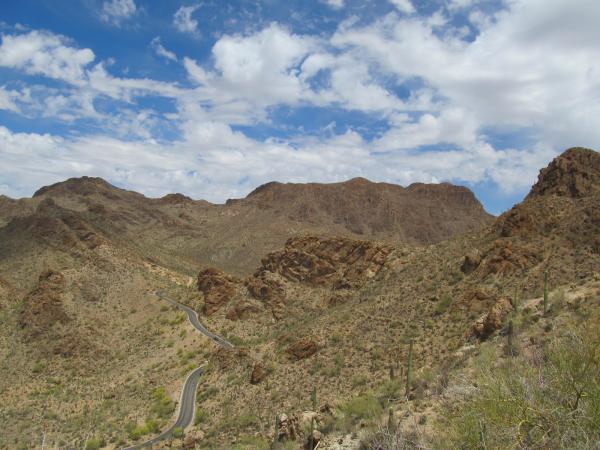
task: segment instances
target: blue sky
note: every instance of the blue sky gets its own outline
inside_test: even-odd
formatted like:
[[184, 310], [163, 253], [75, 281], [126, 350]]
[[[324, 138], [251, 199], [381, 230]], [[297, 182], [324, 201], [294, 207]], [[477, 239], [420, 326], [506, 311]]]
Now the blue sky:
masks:
[[539, 172], [556, 154], [573, 145], [600, 148], [600, 26], [600, 3], [595, 0], [373, 0], [258, 1], [22, 0], [0, 3], [0, 194], [16, 197], [28, 196], [42, 185], [81, 175], [100, 176], [117, 185], [155, 196], [175, 191], [216, 202], [245, 195], [258, 185], [272, 180], [298, 182], [336, 182], [357, 176], [401, 184], [448, 181], [470, 187], [491, 213], [500, 213], [524, 198]]

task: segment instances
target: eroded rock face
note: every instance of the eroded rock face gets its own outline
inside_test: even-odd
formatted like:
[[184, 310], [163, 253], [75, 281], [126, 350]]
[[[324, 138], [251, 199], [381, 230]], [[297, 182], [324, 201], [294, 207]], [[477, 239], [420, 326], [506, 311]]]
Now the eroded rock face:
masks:
[[534, 185], [528, 197], [553, 194], [561, 196], [578, 197], [583, 197], [597, 191], [600, 187], [600, 154], [590, 149], [580, 148], [571, 148], [553, 160], [548, 167], [541, 170], [538, 178], [538, 182]]
[[207, 268], [198, 274], [197, 285], [198, 289], [204, 294], [204, 301], [203, 312], [208, 316], [212, 315], [223, 306], [228, 303], [235, 293], [235, 279], [230, 275], [216, 268]]
[[461, 266], [461, 271], [467, 275], [474, 271], [478, 267], [481, 262], [481, 257], [478, 252], [473, 252], [466, 255]]
[[486, 254], [483, 259], [482, 268], [482, 274], [484, 277], [488, 275], [496, 275], [500, 277], [512, 274], [522, 273], [527, 269], [529, 269], [538, 263], [538, 253], [534, 250], [523, 245], [519, 245], [503, 239], [499, 239], [494, 242], [492, 247]]
[[476, 321], [472, 328], [472, 332], [474, 336], [481, 340], [485, 340], [496, 331], [500, 330], [504, 325], [505, 320], [509, 313], [513, 310], [513, 306], [509, 299], [505, 297], [498, 300], [491, 308], [488, 313]]
[[245, 285], [247, 288], [249, 293], [255, 298], [270, 304], [282, 301], [285, 297], [285, 292], [282, 283], [272, 277], [272, 273], [259, 269], [252, 277], [248, 277], [245, 281]]
[[226, 317], [230, 320], [243, 320], [247, 318], [252, 314], [260, 312], [260, 308], [256, 305], [250, 302], [242, 300], [237, 303], [227, 312]]
[[318, 350], [318, 346], [316, 342], [309, 338], [304, 338], [297, 341], [291, 345], [286, 349], [286, 352], [292, 360], [299, 360], [307, 358], [315, 354]]
[[337, 289], [344, 288], [357, 288], [376, 275], [383, 267], [391, 251], [388, 247], [371, 242], [354, 240], [345, 238], [321, 238], [312, 236], [291, 237], [286, 243], [284, 250], [270, 253], [262, 261], [262, 270], [277, 273], [291, 281], [304, 282], [314, 285], [331, 286]]
[[48, 270], [40, 274], [37, 287], [28, 294], [24, 301], [24, 307], [19, 320], [19, 325], [25, 332], [26, 340], [32, 340], [46, 333], [55, 324], [65, 324], [71, 320], [63, 308], [62, 300], [62, 296], [65, 286], [65, 279], [62, 273], [52, 270]]

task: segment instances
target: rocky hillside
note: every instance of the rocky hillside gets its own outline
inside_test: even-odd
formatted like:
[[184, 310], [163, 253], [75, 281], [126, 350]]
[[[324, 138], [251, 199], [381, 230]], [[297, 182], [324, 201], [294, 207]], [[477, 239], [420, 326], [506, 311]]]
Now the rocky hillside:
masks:
[[[199, 390], [196, 421], [187, 434], [201, 448], [267, 448], [276, 440], [291, 449], [306, 444], [306, 426], [315, 418], [322, 448], [356, 448], [390, 419], [408, 428], [415, 423], [431, 448], [457, 448], [430, 437], [442, 437], [454, 426], [439, 419], [454, 414], [443, 409], [474, 386], [454, 382], [471, 377], [477, 355], [491, 347], [498, 350], [488, 367], [500, 367], [507, 356], [503, 346], [509, 319], [523, 358], [538, 355], [558, 332], [600, 323], [600, 214], [599, 154], [589, 149], [570, 149], [544, 168], [526, 200], [492, 221], [468, 190], [447, 185], [415, 185], [405, 188], [358, 179], [332, 185], [265, 185], [245, 198], [217, 206], [176, 193], [156, 200], [114, 187], [100, 179], [75, 179], [39, 190], [33, 198], [16, 201], [0, 197], [4, 206], [0, 238], [0, 316], [4, 325], [0, 330], [0, 393], [6, 407], [0, 410], [0, 421], [7, 423], [0, 447], [33, 446], [42, 429], [34, 424], [47, 423], [51, 442], [75, 438], [81, 448], [87, 435], [103, 438], [110, 449], [154, 435], [171, 420], [183, 378], [198, 364], [208, 362]], [[219, 350], [191, 329], [183, 316], [146, 293], [159, 289], [196, 309], [209, 329], [224, 336], [237, 346], [233, 351]], [[545, 272], [549, 281], [551, 312], [544, 312], [541, 299]], [[311, 392], [317, 387], [317, 410], [312, 410]], [[411, 347], [411, 381], [405, 383]], [[276, 436], [273, 424], [277, 414], [281, 426]]]
[[[90, 246], [98, 239], [105, 239], [162, 265], [191, 274], [196, 271], [198, 261], [241, 275], [247, 275], [265, 254], [278, 248], [292, 235], [307, 233], [422, 244], [432, 244], [456, 235], [476, 230], [492, 221], [469, 189], [446, 184], [434, 185], [417, 184], [406, 187], [357, 179], [335, 184], [289, 184], [271, 183], [260, 187], [243, 199], [229, 201], [224, 205], [215, 205], [201, 200], [195, 201], [181, 194], [170, 194], [160, 199], [151, 199], [137, 193], [117, 188], [99, 178], [81, 177], [38, 189], [32, 199], [12, 200], [5, 197], [0, 198], [2, 210], [0, 218], [7, 226], [0, 228], [0, 236], [6, 235], [6, 242], [40, 240], [50, 245], [75, 245], [73, 239], [81, 241], [87, 234]], [[60, 230], [56, 236], [48, 230]]]
[[[273, 439], [270, 415], [255, 417], [253, 422], [243, 425], [227, 418], [220, 407], [227, 400], [241, 418], [252, 413], [247, 405], [285, 414], [286, 430], [278, 438], [302, 443], [306, 436], [301, 430], [311, 390], [316, 386], [319, 394], [318, 421], [325, 448], [359, 448], [352, 432], [389, 421], [386, 410], [391, 407], [396, 421], [408, 424], [440, 414], [450, 375], [456, 373], [463, 381], [470, 359], [486, 342], [503, 342], [497, 334], [506, 332], [507, 319], [513, 318], [525, 356], [543, 351], [554, 323], [560, 323], [574, 331], [600, 315], [598, 291], [600, 255], [596, 241], [600, 238], [598, 153], [583, 149], [570, 149], [543, 169], [529, 196], [481, 232], [468, 236], [456, 237], [429, 248], [404, 245], [393, 246], [343, 238], [298, 237], [289, 240], [283, 249], [267, 255], [251, 278], [231, 281], [232, 295], [224, 295], [222, 305], [207, 319], [213, 328], [227, 331], [229, 338], [243, 348], [225, 357], [222, 350], [213, 355], [215, 368], [204, 381], [204, 392], [214, 392], [202, 402], [210, 418], [198, 428], [211, 437], [213, 445], [221, 446], [258, 431], [270, 443]], [[413, 379], [406, 393], [403, 379], [390, 378], [390, 374], [405, 371], [410, 340], [413, 344]], [[544, 273], [548, 273], [552, 314], [546, 318], [541, 300]], [[183, 300], [200, 309], [208, 298], [204, 290], [199, 297], [186, 293]], [[445, 432], [431, 424], [428, 429], [440, 438]], [[577, 302], [563, 304], [571, 295]], [[434, 447], [446, 448], [440, 440]], [[228, 373], [226, 384], [221, 373]]]

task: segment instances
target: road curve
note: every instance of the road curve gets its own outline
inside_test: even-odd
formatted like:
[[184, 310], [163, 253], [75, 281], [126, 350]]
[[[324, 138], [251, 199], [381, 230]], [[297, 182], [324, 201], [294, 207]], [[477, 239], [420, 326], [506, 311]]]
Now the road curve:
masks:
[[[184, 383], [179, 402], [177, 419], [170, 427], [157, 436], [149, 440], [123, 449], [124, 450], [135, 450], [151, 446], [156, 443], [171, 437], [175, 428], [185, 428], [191, 424], [195, 415], [195, 404], [196, 392], [200, 378], [203, 372], [203, 365], [192, 371], [187, 377]], [[233, 348], [233, 345], [225, 339], [207, 330], [199, 320], [196, 311], [189, 307], [175, 301], [166, 296], [163, 291], [155, 291], [155, 295], [184, 311], [187, 315], [189, 321], [196, 330], [209, 338], [219, 346], [227, 348]]]

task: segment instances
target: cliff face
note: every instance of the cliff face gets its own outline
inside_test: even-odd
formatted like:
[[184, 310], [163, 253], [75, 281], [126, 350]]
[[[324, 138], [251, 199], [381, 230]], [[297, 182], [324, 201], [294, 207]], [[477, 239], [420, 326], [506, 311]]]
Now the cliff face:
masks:
[[590, 149], [576, 147], [569, 149], [555, 159], [545, 168], [541, 170], [537, 182], [533, 187], [528, 198], [552, 194], [576, 198], [588, 196], [600, 190], [600, 154]]

